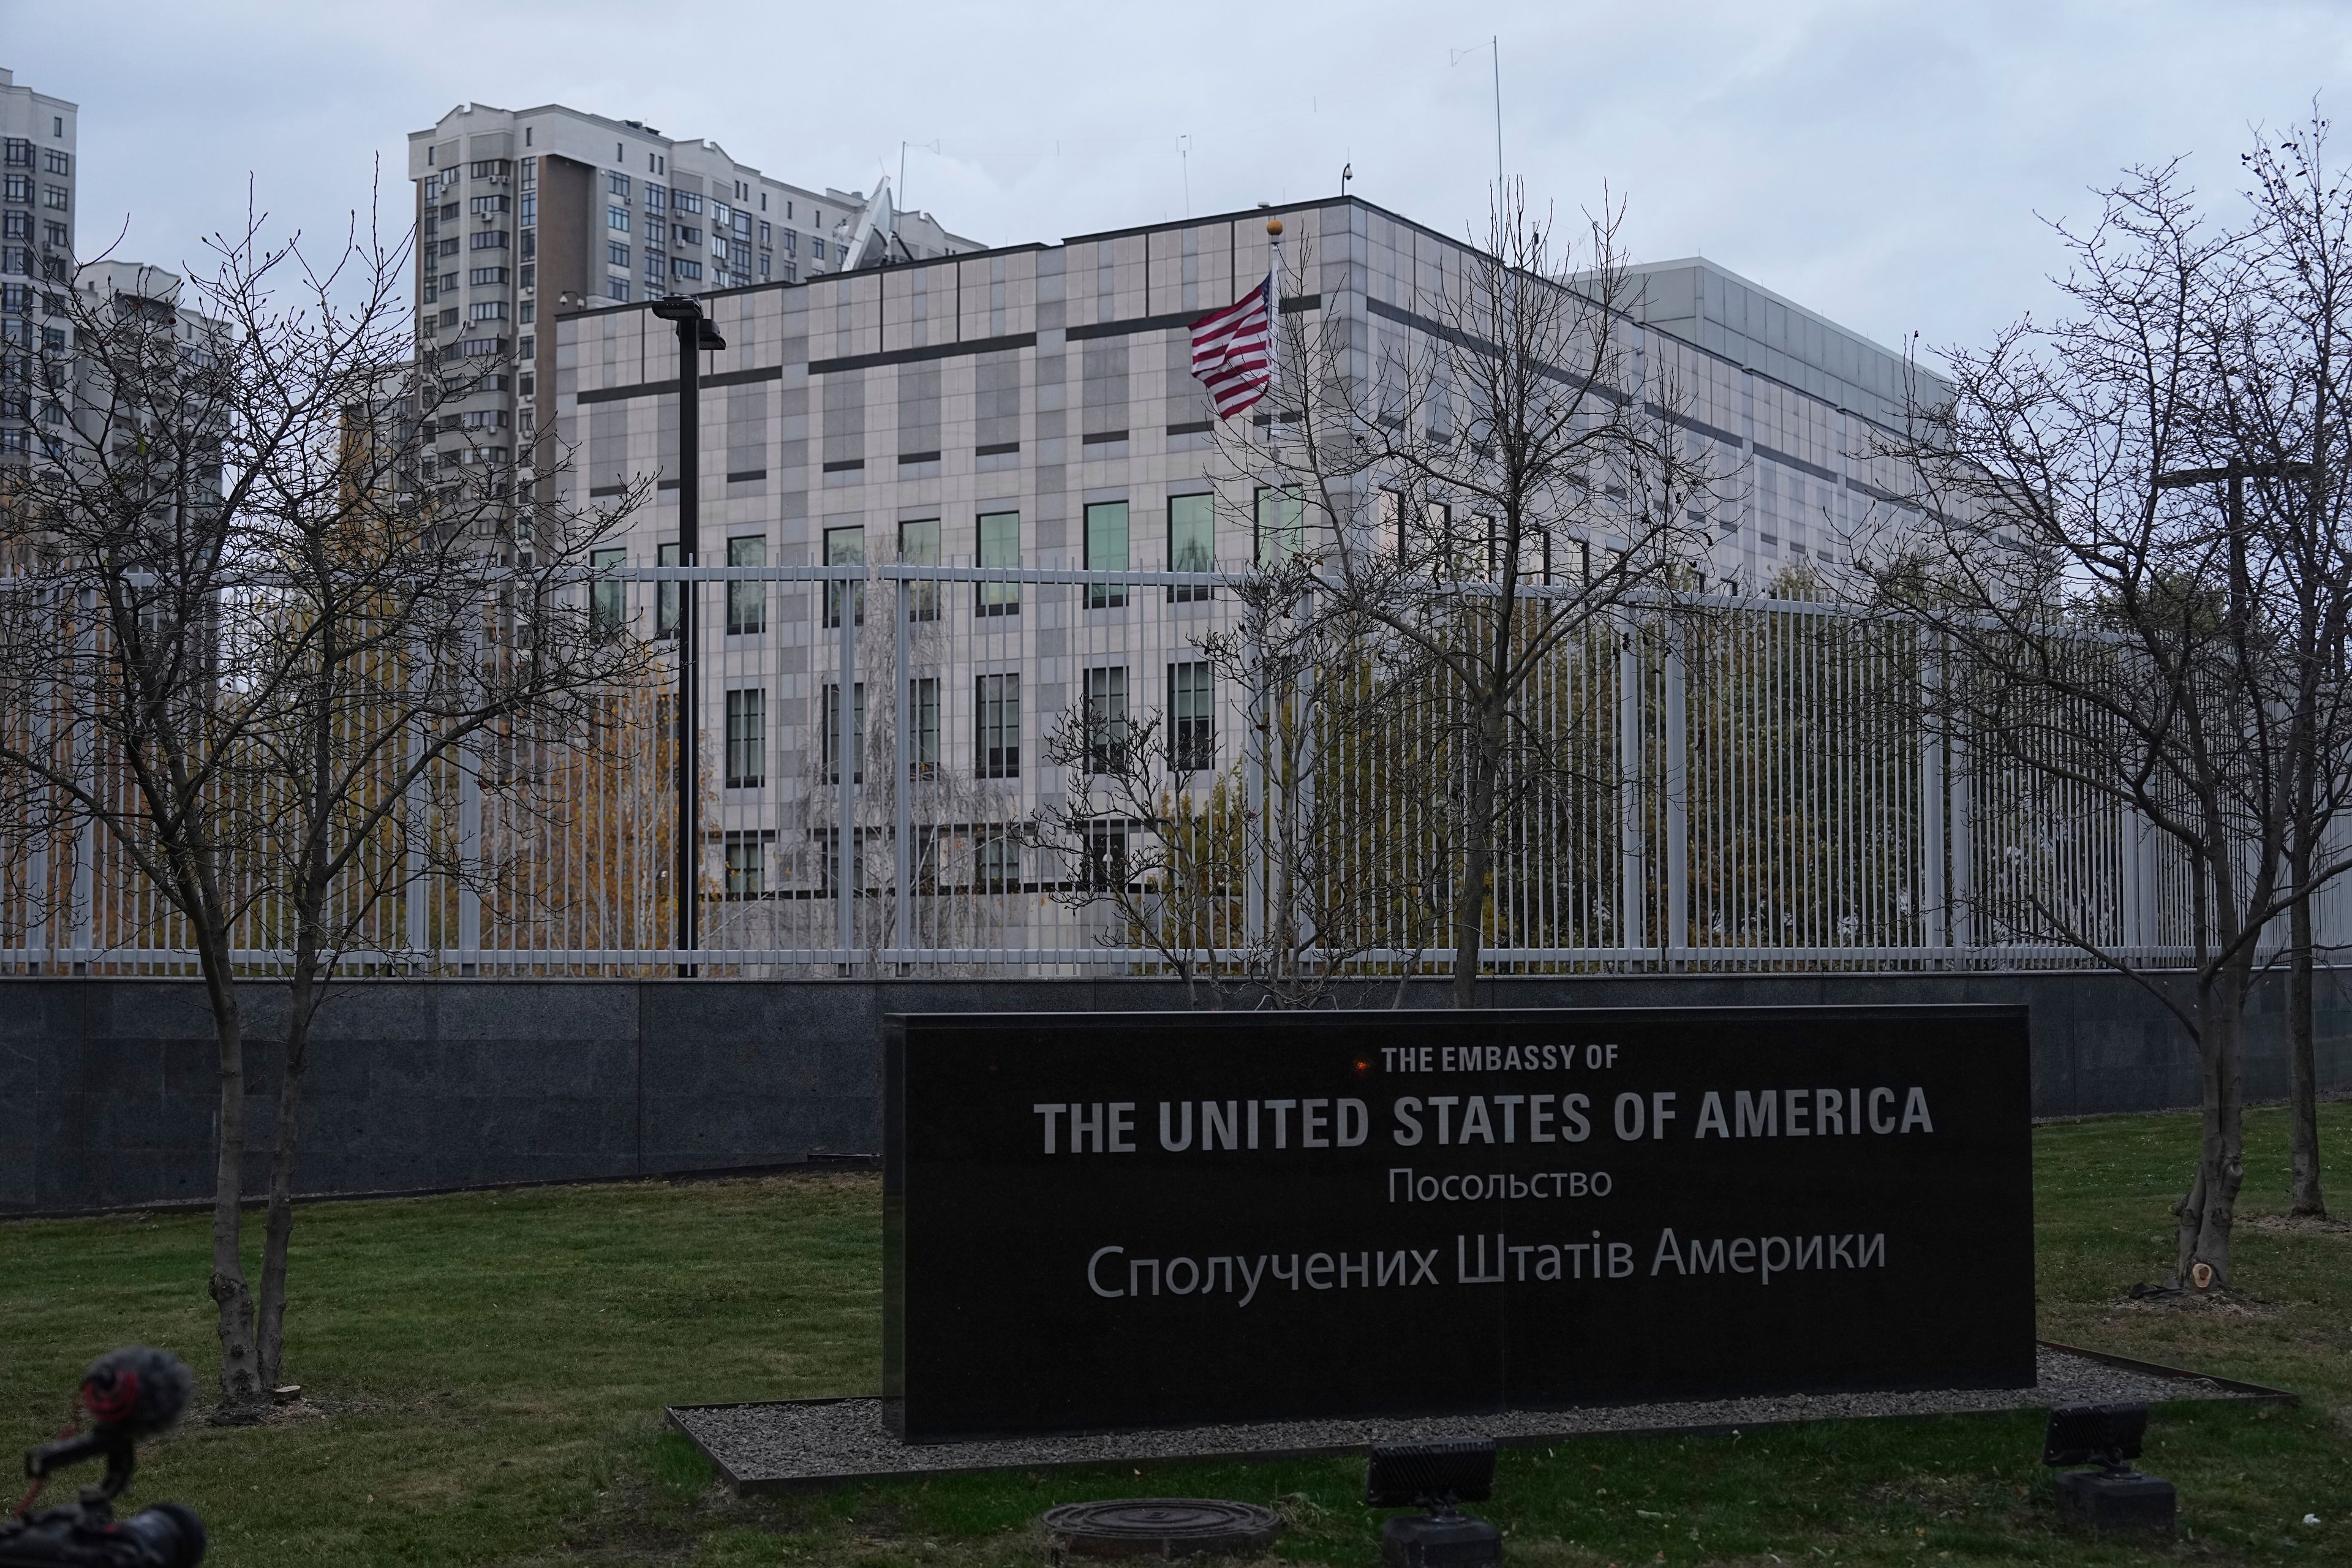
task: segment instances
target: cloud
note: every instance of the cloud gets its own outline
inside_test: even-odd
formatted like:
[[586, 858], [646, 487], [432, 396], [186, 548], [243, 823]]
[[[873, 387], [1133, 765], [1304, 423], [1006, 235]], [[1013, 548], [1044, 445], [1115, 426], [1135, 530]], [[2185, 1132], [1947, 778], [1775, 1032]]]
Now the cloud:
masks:
[[863, 189], [904, 164], [908, 197], [956, 230], [993, 244], [1034, 241], [1335, 191], [1341, 164], [1353, 163], [1355, 193], [1445, 232], [1465, 233], [1483, 219], [1495, 163], [1493, 37], [1499, 38], [1505, 167], [1566, 215], [1599, 202], [1603, 183], [1630, 203], [1629, 237], [1647, 258], [1700, 253], [1881, 341], [1976, 342], [2027, 307], [2045, 308], [2057, 252], [2037, 215], [2080, 214], [2118, 167], [2185, 154], [2214, 199], [2226, 200], [2250, 123], [2295, 121], [2352, 60], [2352, 16], [2329, 5], [2008, 4], [1921, 5], [1824, 0], [1670, 5], [1518, 4], [1437, 9], [1386, 0], [1341, 6], [991, 5], [789, 7], [713, 0], [687, 13], [596, 0], [519, 4], [113, 5], [102, 27], [69, 9], [0, 0], [16, 80], [79, 102], [85, 249], [129, 222], [125, 254], [172, 264], [200, 253], [205, 235], [241, 226], [248, 186], [278, 225], [338, 237], [382, 164], [394, 221], [405, 222], [405, 135], [467, 100], [517, 107], [553, 100], [719, 142], [736, 156], [795, 183]]

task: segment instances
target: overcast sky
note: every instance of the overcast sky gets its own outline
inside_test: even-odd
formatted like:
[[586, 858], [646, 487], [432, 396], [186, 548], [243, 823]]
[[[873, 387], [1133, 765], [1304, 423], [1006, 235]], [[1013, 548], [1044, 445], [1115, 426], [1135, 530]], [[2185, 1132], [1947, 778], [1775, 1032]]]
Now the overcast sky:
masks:
[[1880, 341], [1975, 342], [2023, 310], [2046, 310], [2057, 251], [2037, 216], [2081, 216], [2120, 165], [2186, 155], [2200, 187], [2225, 203], [2252, 124], [2284, 125], [2334, 101], [2352, 58], [2352, 6], [2338, 3], [1916, 4], [1550, 0], [1550, 4], [1027, 5], [518, 3], [235, 4], [0, 0], [0, 60], [19, 82], [79, 102], [83, 250], [131, 225], [122, 255], [175, 265], [243, 215], [247, 180], [278, 222], [337, 234], [368, 195], [378, 157], [404, 217], [404, 138], [463, 100], [520, 108], [551, 100], [719, 142], [740, 159], [801, 184], [866, 189], [905, 158], [906, 199], [991, 245], [1033, 241], [1332, 192], [1350, 162], [1355, 194], [1451, 234], [1483, 217], [1496, 163], [1493, 53], [1499, 37], [1502, 155], [1508, 174], [1566, 214], [1620, 194], [1637, 259], [1701, 254]]

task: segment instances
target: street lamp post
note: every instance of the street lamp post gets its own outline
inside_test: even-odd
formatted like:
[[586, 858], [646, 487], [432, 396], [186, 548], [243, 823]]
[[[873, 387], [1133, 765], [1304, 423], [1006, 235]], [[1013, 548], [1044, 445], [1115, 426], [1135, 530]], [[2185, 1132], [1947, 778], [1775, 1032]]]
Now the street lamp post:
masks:
[[[684, 956], [698, 947], [698, 921], [699, 856], [696, 605], [693, 580], [677, 582], [677, 647], [678, 683], [677, 798], [677, 947]], [[699, 353], [726, 348], [725, 341], [704, 315], [698, 300], [672, 295], [651, 304], [654, 314], [676, 324], [678, 342], [679, 384], [678, 565], [688, 568], [696, 564], [698, 546], [699, 456]], [[682, 955], [676, 970], [680, 977], [694, 977], [698, 967]]]

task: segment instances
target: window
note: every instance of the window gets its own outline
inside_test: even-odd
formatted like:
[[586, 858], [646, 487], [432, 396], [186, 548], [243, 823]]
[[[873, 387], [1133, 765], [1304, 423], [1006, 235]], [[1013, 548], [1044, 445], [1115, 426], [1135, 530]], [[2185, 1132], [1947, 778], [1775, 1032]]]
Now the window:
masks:
[[470, 198], [468, 205], [469, 209], [476, 216], [505, 213], [510, 210], [510, 199], [505, 193], [479, 195]]
[[43, 189], [43, 205], [51, 209], [63, 210], [68, 207], [68, 195], [67, 187], [57, 185], [45, 185]]
[[519, 324], [529, 325], [535, 323], [535, 301], [527, 300], [519, 305]]
[[[507, 231], [495, 229], [473, 233], [468, 238], [468, 247], [474, 250], [508, 248], [509, 237]], [[446, 254], [455, 255], [457, 242], [454, 238], [443, 242]]]
[[[1213, 570], [1213, 496], [1205, 494], [1171, 497], [1169, 503], [1168, 558], [1170, 571], [1205, 574]], [[1213, 590], [1208, 584], [1171, 585], [1168, 596], [1172, 603], [1209, 599]]]
[[813, 236], [810, 241], [810, 254], [812, 261], [823, 261], [826, 255], [824, 240]]
[[727, 202], [714, 200], [710, 205], [709, 214], [711, 225], [714, 228], [724, 230], [731, 226], [734, 216], [732, 208]]
[[[978, 548], [976, 564], [982, 568], [1013, 569], [1020, 564], [1019, 535], [1021, 520], [1017, 511], [982, 513], [978, 519]], [[980, 616], [1004, 616], [1019, 614], [1021, 588], [1016, 582], [1003, 581], [976, 583], [976, 610]]]
[[11, 212], [0, 216], [0, 234], [10, 239], [29, 240], [32, 233], [32, 221], [29, 214]]
[[911, 680], [908, 685], [908, 703], [909, 778], [926, 778], [937, 775], [940, 763], [940, 679], [928, 677]]
[[33, 146], [29, 139], [7, 138], [5, 144], [5, 162], [7, 167], [32, 167]]
[[44, 151], [44, 172], [54, 174], [66, 175], [70, 174], [70, 154], [61, 151], [53, 149]]
[[759, 242], [763, 247], [772, 244], [772, 225], [764, 219], [758, 223], [758, 235]]
[[511, 161], [504, 159], [477, 160], [470, 164], [469, 176], [476, 180], [510, 175], [512, 169]]
[[650, 212], [662, 212], [667, 207], [667, 193], [665, 187], [649, 183], [643, 189], [643, 203]]
[[1213, 690], [1211, 666], [1205, 661], [1171, 663], [1169, 667], [1168, 708], [1171, 767], [1180, 772], [1207, 770], [1214, 767]]
[[1256, 492], [1255, 517], [1255, 561], [1261, 566], [1279, 564], [1301, 552], [1305, 546], [1303, 500], [1295, 491], [1261, 487]]
[[51, 247], [63, 247], [69, 243], [68, 227], [64, 223], [51, 220], [44, 223], [43, 239], [45, 244]]
[[[824, 714], [821, 744], [824, 775], [828, 782], [840, 782], [838, 750], [840, 743], [840, 686], [836, 681], [824, 687]], [[852, 691], [851, 734], [848, 741], [853, 768], [853, 782], [862, 784], [866, 726], [864, 682], [856, 682]]]
[[698, 193], [682, 190], [672, 192], [672, 206], [677, 210], [698, 214], [702, 212], [702, 198]]
[[1085, 859], [1079, 875], [1083, 890], [1109, 891], [1126, 883], [1127, 832], [1125, 822], [1100, 820], [1087, 824]]
[[1089, 668], [1085, 671], [1085, 727], [1089, 773], [1097, 774], [1114, 774], [1123, 771], [1128, 729], [1127, 696], [1128, 672], [1124, 667]]
[[[461, 247], [460, 239], [453, 237], [441, 241], [439, 247], [439, 255], [446, 257], [455, 257], [459, 253]], [[484, 237], [477, 236], [477, 240]]]
[[760, 689], [729, 689], [725, 694], [725, 784], [728, 788], [759, 787], [764, 783], [764, 690]]
[[[521, 231], [519, 250], [519, 258], [524, 261], [530, 261], [535, 256], [536, 229], [532, 228]], [[533, 269], [525, 268], [526, 275]], [[529, 286], [528, 276], [525, 286]]]
[[982, 675], [976, 679], [976, 741], [975, 771], [979, 778], [1018, 778], [1020, 759], [1020, 699], [1017, 674]]
[[508, 412], [503, 409], [468, 410], [458, 416], [458, 428], [466, 429], [504, 428], [508, 423]]
[[628, 174], [617, 172], [608, 172], [608, 194], [627, 199], [631, 190], [631, 178]]
[[[600, 579], [593, 584], [591, 595], [591, 630], [601, 638], [609, 638], [618, 634], [624, 623], [625, 607], [625, 584], [618, 580]], [[602, 574], [625, 564], [626, 553], [624, 548], [600, 548], [591, 552], [591, 566], [593, 571]]]
[[475, 321], [502, 320], [507, 316], [506, 301], [494, 300], [475, 302], [468, 307], [468, 319]]
[[673, 258], [671, 265], [672, 276], [680, 279], [698, 280], [702, 274], [701, 266], [698, 261], [683, 258]]
[[[657, 584], [656, 634], [657, 638], [672, 638], [678, 635], [681, 584], [670, 580]], [[680, 545], [675, 542], [657, 546], [657, 565], [675, 568], [680, 564]]]
[[472, 286], [501, 285], [508, 281], [508, 268], [502, 266], [470, 268], [467, 281]]
[[[755, 635], [764, 632], [767, 584], [760, 581], [730, 581], [727, 585], [727, 627], [729, 635]], [[764, 535], [732, 537], [728, 542], [727, 562], [730, 566], [760, 567], [767, 564], [766, 539]]]
[[608, 228], [614, 231], [625, 233], [630, 231], [630, 214], [626, 209], [616, 206], [608, 206]]
[[626, 244], [608, 243], [607, 258], [609, 266], [627, 270], [631, 263], [631, 249]]
[[[520, 358], [529, 360], [535, 356], [535, 336], [525, 335], [519, 340], [517, 352]], [[530, 391], [527, 384], [521, 389], [526, 392]]]
[[32, 200], [33, 182], [29, 175], [12, 174], [5, 176], [5, 183], [0, 183], [0, 195], [5, 195], [5, 200], [14, 203], [29, 205]]
[[[1087, 571], [1122, 571], [1129, 567], [1129, 510], [1126, 501], [1087, 504], [1084, 513], [1084, 564]], [[1127, 604], [1127, 589], [1124, 584], [1088, 584], [1087, 605], [1090, 608], [1118, 607]]]
[[520, 196], [518, 210], [519, 222], [526, 226], [535, 224], [537, 214], [537, 192], [527, 189]]
[[729, 831], [724, 835], [725, 886], [726, 896], [730, 899], [757, 899], [764, 896], [765, 846], [767, 834], [758, 831]]
[[630, 285], [627, 279], [609, 277], [606, 280], [606, 292], [608, 297], [615, 301], [625, 302], [630, 299]]
[[[898, 559], [905, 564], [937, 567], [940, 563], [940, 526], [938, 520], [902, 522], [899, 526]], [[915, 621], [933, 621], [939, 617], [939, 584], [919, 581], [908, 584], [908, 619]]]
[[[824, 564], [831, 566], [863, 566], [865, 560], [864, 532], [861, 526], [851, 525], [824, 531]], [[854, 596], [852, 612], [856, 624], [863, 624], [864, 597], [862, 583], [849, 583], [836, 580], [826, 583], [824, 626], [839, 626], [843, 592], [846, 588]]]
[[1381, 489], [1375, 492], [1375, 548], [1393, 559], [1401, 555], [1405, 544], [1402, 531], [1402, 495], [1394, 489]]
[[1022, 883], [1018, 845], [1009, 826], [989, 825], [976, 829], [974, 847], [975, 877], [979, 890], [988, 892], [1019, 892]]
[[797, 255], [797, 233], [787, 228], [781, 236], [779, 248], [787, 256]]
[[684, 246], [699, 246], [702, 242], [702, 230], [698, 226], [681, 225], [673, 225], [671, 233], [674, 243]]

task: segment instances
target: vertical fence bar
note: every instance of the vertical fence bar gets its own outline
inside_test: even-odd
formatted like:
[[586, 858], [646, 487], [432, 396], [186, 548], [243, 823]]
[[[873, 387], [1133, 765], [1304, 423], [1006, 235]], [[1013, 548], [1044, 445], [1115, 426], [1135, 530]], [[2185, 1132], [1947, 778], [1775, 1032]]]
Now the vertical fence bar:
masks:
[[1667, 641], [1664, 664], [1665, 897], [1663, 944], [1671, 955], [1688, 946], [1688, 797], [1685, 668], [1683, 629], [1678, 621], [1666, 626]]
[[856, 755], [856, 636], [862, 600], [861, 584], [853, 581], [850, 570], [845, 569], [838, 580], [839, 663], [834, 756], [836, 765], [836, 841], [835, 846], [836, 946], [844, 952], [843, 963], [853, 963], [856, 939], [856, 920], [857, 776], [860, 759]]
[[910, 655], [913, 584], [903, 578], [896, 580], [894, 600], [894, 661], [891, 693], [895, 713], [890, 796], [894, 803], [895, 928], [891, 946], [912, 951], [918, 944], [914, 903], [912, 799], [917, 765], [911, 742], [914, 693]]
[[1618, 792], [1620, 857], [1618, 944], [1630, 952], [1646, 947], [1644, 905], [1647, 895], [1642, 771], [1643, 727], [1642, 658], [1633, 624], [1630, 620], [1620, 629], [1617, 662]]
[[1922, 728], [1920, 759], [1922, 816], [1920, 847], [1923, 868], [1921, 910], [1924, 944], [1938, 965], [1948, 961], [1948, 932], [1946, 891], [1946, 810], [1948, 796], [1940, 700], [1943, 677], [1941, 638], [1923, 631], [1920, 635], [1921, 679], [1925, 716]]
[[1251, 678], [1243, 740], [1245, 805], [1244, 847], [1245, 873], [1244, 944], [1255, 951], [1266, 932], [1266, 886], [1264, 851], [1267, 840], [1266, 792], [1264, 761], [1269, 719], [1267, 697], [1259, 674], [1264, 666], [1263, 644], [1252, 638]]
[[1947, 772], [1950, 791], [1950, 836], [1953, 946], [1958, 950], [1957, 962], [1963, 967], [1973, 965], [1970, 951], [1977, 945], [1974, 849], [1974, 770], [1971, 746], [1964, 735], [1951, 731], [1947, 737], [1948, 762]]
[[[97, 834], [93, 814], [83, 810], [77, 834], [68, 916], [73, 973], [88, 973], [94, 945], [94, 911]], [[84, 590], [79, 596], [76, 644], [78, 669], [71, 679], [87, 682], [89, 694], [95, 698], [100, 676], [97, 666], [95, 592]], [[94, 724], [85, 716], [75, 722], [73, 740], [75, 778], [86, 794], [95, 786]], [[94, 701], [78, 705], [78, 711], [86, 715], [94, 709]]]
[[478, 974], [482, 940], [479, 885], [482, 842], [482, 804], [478, 759], [478, 739], [468, 739], [460, 748], [458, 757], [458, 941], [460, 973]]

